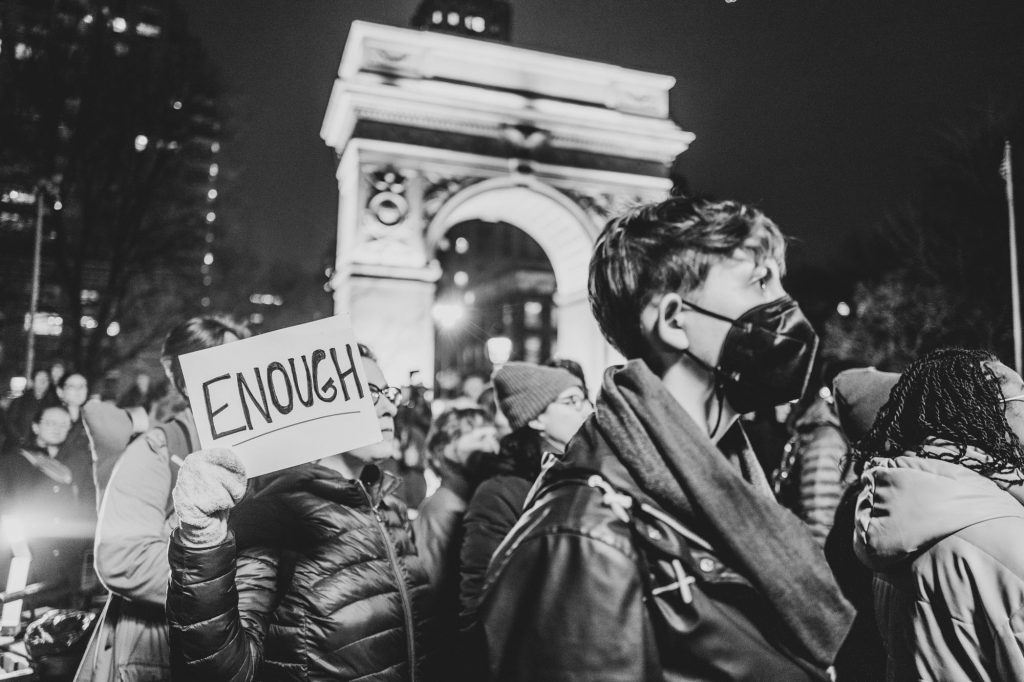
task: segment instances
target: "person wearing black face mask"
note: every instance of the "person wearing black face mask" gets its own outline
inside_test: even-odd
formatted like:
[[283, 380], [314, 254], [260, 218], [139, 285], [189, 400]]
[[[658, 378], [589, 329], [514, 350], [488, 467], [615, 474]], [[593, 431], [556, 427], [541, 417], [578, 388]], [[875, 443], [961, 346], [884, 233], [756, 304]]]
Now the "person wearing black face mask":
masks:
[[818, 342], [816, 334], [783, 287], [785, 240], [773, 221], [742, 203], [677, 198], [637, 208], [609, 223], [599, 238], [590, 265], [590, 306], [605, 336], [629, 361], [606, 372], [595, 412], [570, 443], [561, 462], [549, 463], [526, 503], [524, 515], [491, 560], [478, 611], [490, 680], [754, 679], [825, 680], [853, 617], [812, 537], [800, 521], [778, 505], [736, 418], [742, 413], [799, 398], [806, 384]]

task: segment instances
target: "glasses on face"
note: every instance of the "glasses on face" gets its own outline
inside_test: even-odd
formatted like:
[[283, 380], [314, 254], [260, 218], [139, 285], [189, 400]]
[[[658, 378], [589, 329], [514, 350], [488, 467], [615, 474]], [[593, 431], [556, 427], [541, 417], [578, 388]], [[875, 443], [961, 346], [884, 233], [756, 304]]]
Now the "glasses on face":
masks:
[[569, 395], [555, 400], [554, 403], [573, 407], [576, 411], [581, 411], [585, 408], [591, 405], [590, 401], [587, 397], [579, 395]]
[[368, 387], [373, 404], [377, 405], [382, 395], [388, 399], [393, 405], [398, 406], [402, 393], [401, 388], [387, 386], [379, 387], [371, 383], [367, 385]]
[[1006, 404], [1012, 402], [1024, 402], [1024, 393], [1018, 395], [1004, 398], [1000, 399], [1000, 402]]

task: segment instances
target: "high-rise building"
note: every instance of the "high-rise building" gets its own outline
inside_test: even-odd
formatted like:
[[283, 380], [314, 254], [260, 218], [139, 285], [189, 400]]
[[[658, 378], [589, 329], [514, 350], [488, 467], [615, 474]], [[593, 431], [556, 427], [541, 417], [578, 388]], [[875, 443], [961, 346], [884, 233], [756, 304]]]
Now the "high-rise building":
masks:
[[[201, 67], [198, 47], [186, 32], [184, 17], [172, 0], [8, 0], [0, 5], [0, 196], [0, 381], [24, 372], [26, 333], [31, 323], [37, 336], [37, 366], [57, 356], [95, 375], [119, 359], [118, 335], [133, 328], [151, 303], [150, 290], [162, 272], [190, 270], [195, 284], [208, 288], [212, 282], [221, 125], [213, 92]], [[28, 319], [36, 223], [42, 226], [42, 252], [38, 312], [34, 321]], [[178, 248], [167, 247], [173, 234]], [[161, 249], [172, 256], [161, 262]], [[145, 340], [134, 337], [125, 347]], [[208, 303], [208, 294], [195, 295]]]

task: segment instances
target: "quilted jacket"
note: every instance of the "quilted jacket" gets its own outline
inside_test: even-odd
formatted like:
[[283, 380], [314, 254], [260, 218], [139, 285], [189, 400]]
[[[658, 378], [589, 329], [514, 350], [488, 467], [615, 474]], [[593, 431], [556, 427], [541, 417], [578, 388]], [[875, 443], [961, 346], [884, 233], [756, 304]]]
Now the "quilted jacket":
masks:
[[257, 481], [248, 498], [231, 513], [231, 534], [222, 544], [207, 548], [188, 548], [181, 543], [177, 531], [172, 536], [170, 552], [171, 576], [167, 605], [171, 634], [172, 679], [185, 681], [320, 680], [402, 681], [424, 679], [424, 661], [429, 644], [424, 641], [432, 597], [426, 573], [417, 556], [404, 506], [390, 495], [398, 481], [369, 464], [375, 475], [354, 481], [315, 463], [281, 471]]

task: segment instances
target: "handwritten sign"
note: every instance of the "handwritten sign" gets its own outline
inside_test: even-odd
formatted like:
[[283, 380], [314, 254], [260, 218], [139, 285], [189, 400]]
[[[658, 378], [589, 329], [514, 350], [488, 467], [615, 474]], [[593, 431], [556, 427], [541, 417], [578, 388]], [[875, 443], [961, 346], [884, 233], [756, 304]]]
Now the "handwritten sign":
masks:
[[201, 445], [205, 448], [222, 447], [232, 448], [244, 461], [249, 478], [342, 452], [383, 440], [369, 390], [362, 361], [348, 316], [336, 316], [180, 356], [180, 361]]

